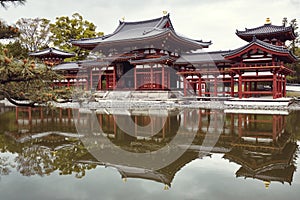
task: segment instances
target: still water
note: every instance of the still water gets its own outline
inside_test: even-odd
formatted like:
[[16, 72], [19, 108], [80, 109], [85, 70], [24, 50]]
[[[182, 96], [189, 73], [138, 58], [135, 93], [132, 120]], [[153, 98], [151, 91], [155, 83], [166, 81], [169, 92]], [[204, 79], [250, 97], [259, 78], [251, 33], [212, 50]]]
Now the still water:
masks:
[[300, 137], [300, 112], [280, 113], [276, 115], [260, 114], [236, 114], [221, 110], [113, 110], [105, 109], [95, 110], [28, 108], [0, 107], [0, 200], [32, 200], [41, 199], [45, 200], [98, 199], [206, 199], [299, 199], [300, 193], [299, 152], [298, 148]]

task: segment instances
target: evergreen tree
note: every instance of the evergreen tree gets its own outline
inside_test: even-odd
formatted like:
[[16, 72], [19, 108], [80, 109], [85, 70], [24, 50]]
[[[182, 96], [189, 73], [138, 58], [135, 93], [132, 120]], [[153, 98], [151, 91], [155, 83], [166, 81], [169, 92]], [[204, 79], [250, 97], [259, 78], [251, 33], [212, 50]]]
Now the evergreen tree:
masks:
[[52, 38], [54, 45], [65, 51], [75, 52], [78, 55], [72, 60], [80, 60], [85, 59], [89, 52], [89, 51], [81, 49], [78, 47], [74, 46], [69, 42], [74, 39], [77, 40], [84, 38], [90, 38], [99, 36], [103, 36], [103, 32], [96, 32], [96, 27], [93, 23], [83, 19], [83, 18], [80, 14], [76, 13], [72, 15], [72, 19], [66, 16], [56, 18], [56, 22], [53, 24], [51, 24], [51, 33], [53, 34]]

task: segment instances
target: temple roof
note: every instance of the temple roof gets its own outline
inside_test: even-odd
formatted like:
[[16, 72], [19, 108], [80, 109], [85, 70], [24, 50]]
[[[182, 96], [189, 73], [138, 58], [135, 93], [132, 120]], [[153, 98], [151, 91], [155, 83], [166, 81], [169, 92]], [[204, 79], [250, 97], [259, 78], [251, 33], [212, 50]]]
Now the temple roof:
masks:
[[241, 57], [241, 55], [252, 49], [256, 49], [258, 48], [262, 50], [266, 51], [272, 54], [273, 55], [275, 55], [285, 59], [285, 61], [291, 63], [296, 61], [299, 59], [290, 51], [284, 46], [279, 46], [264, 42], [258, 39], [254, 36], [252, 39], [252, 41], [244, 46], [241, 47], [231, 51], [229, 53], [225, 54], [224, 55], [225, 59], [233, 59], [237, 57]]
[[73, 53], [71, 53], [60, 50], [53, 48], [49, 48], [39, 51], [31, 53], [28, 55], [31, 56], [40, 58], [43, 57], [50, 57], [67, 58], [73, 57], [76, 55]]
[[186, 54], [182, 54], [180, 58], [176, 60], [175, 64], [179, 64], [177, 65], [184, 64], [197, 64], [206, 63], [225, 62], [231, 62], [230, 60], [226, 60], [223, 55], [230, 52], [231, 51], [216, 51], [212, 52], [206, 52], [196, 53]]
[[282, 183], [286, 182], [290, 184], [291, 184], [293, 180], [293, 176], [296, 169], [296, 167], [292, 165], [289, 166], [277, 169], [272, 169], [268, 170], [258, 173], [256, 173], [247, 169], [243, 167], [242, 167], [236, 172], [236, 176], [239, 177], [243, 177], [248, 178], [248, 177], [265, 181], [277, 181]]
[[249, 29], [245, 28], [245, 31], [240, 31], [236, 30], [236, 35], [240, 37], [240, 38], [249, 42], [252, 40], [253, 36], [255, 36], [260, 39], [262, 40], [266, 38], [271, 38], [269, 39], [278, 38], [283, 42], [284, 42], [287, 40], [294, 40], [296, 37], [294, 30], [294, 29], [290, 26], [287, 27], [283, 25], [281, 26], [272, 25], [271, 23], [267, 23], [262, 26], [261, 26], [254, 28]]
[[154, 63], [164, 63], [169, 61], [173, 61], [175, 59], [173, 58], [168, 55], [165, 56], [163, 56], [155, 58], [142, 59], [136, 60], [130, 60], [130, 63], [133, 64], [139, 64]]
[[63, 63], [58, 65], [54, 67], [53, 66], [53, 70], [77, 70], [81, 69], [76, 62], [65, 62], [67, 63]]
[[[73, 45], [88, 49], [93, 49], [97, 47], [103, 51], [103, 48], [108, 46], [116, 48], [121, 46], [128, 47], [132, 45], [138, 49], [141, 48], [146, 48], [148, 45], [148, 48], [161, 48], [165, 45], [167, 48], [168, 39], [170, 40], [185, 50], [188, 48], [194, 49], [200, 49], [204, 47], [208, 47], [212, 42], [204, 42], [201, 40], [194, 40], [183, 36], [179, 36], [175, 31], [172, 25], [169, 14], [162, 17], [154, 19], [142, 21], [130, 22], [119, 22], [119, 25], [113, 33], [111, 34], [100, 37], [83, 39], [79, 40], [75, 40], [71, 41]], [[166, 45], [162, 44], [163, 40]]]

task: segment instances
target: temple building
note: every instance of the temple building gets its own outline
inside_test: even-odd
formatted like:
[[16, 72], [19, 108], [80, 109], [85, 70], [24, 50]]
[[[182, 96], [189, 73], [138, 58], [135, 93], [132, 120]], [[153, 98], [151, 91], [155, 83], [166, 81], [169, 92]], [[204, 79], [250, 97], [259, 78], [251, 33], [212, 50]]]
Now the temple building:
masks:
[[169, 14], [160, 18], [143, 21], [133, 22], [120, 22], [119, 25], [113, 33], [102, 37], [73, 41], [72, 44], [81, 48], [92, 50], [101, 54], [102, 57], [94, 61], [81, 63], [81, 65], [87, 72], [90, 82], [89, 87], [101, 90], [113, 90], [117, 89], [128, 90], [165, 90], [178, 89], [178, 81], [176, 73], [179, 69], [175, 69], [174, 63], [180, 56], [183, 53], [195, 51], [203, 48], [207, 48], [211, 43], [200, 40], [195, 40], [184, 37], [176, 33], [170, 19]]
[[41, 60], [45, 65], [52, 66], [60, 64], [64, 61], [65, 58], [70, 58], [75, 56], [75, 54], [67, 52], [54, 48], [48, 48], [43, 50], [35, 52], [29, 54], [29, 56], [37, 58]]
[[[234, 97], [243, 98], [269, 96], [274, 99], [286, 96], [286, 77], [294, 72], [285, 65], [296, 62], [298, 58], [285, 46], [285, 42], [296, 39], [296, 34], [291, 26], [278, 26], [272, 25], [268, 17], [264, 25], [242, 31], [236, 31], [236, 35], [247, 42], [247, 44], [234, 50], [214, 52], [204, 51], [213, 43], [210, 41], [196, 40], [178, 34], [173, 27], [169, 13], [159, 18], [142, 21], [130, 22], [120, 21], [118, 26], [113, 33], [99, 37], [76, 40], [71, 41], [73, 45], [85, 49], [91, 50], [91, 55], [97, 55], [97, 59], [81, 61], [77, 63], [69, 64], [64, 63], [56, 67], [66, 76], [68, 87], [77, 84], [86, 90], [111, 91], [115, 90], [120, 91], [182, 91], [182, 96], [215, 97]], [[38, 56], [39, 52], [33, 55]]]

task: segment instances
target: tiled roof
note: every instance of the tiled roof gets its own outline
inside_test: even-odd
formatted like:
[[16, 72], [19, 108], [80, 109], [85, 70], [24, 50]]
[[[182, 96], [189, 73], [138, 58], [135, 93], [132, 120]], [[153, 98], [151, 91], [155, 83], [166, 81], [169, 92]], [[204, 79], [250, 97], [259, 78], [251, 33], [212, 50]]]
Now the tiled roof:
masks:
[[98, 67], [101, 66], [108, 66], [112, 63], [108, 61], [98, 60], [83, 60], [85, 61], [80, 61], [79, 60], [78, 65], [83, 68], [88, 68], [98, 66]]
[[70, 57], [74, 57], [75, 55], [74, 53], [70, 53], [60, 50], [53, 48], [48, 48], [40, 51], [34, 52], [29, 54], [29, 56], [38, 57], [44, 57], [48, 55], [51, 56], [55, 55], [56, 56], [66, 58]]
[[81, 69], [78, 65], [77, 63], [73, 62], [67, 62], [69, 63], [64, 63], [57, 65], [53, 67], [53, 70], [77, 70]]
[[265, 25], [258, 27], [250, 29], [247, 29], [246, 27], [245, 31], [238, 31], [237, 29], [237, 34], [244, 35], [251, 35], [251, 36], [259, 34], [274, 33], [283, 32], [292, 31], [292, 27], [288, 26], [289, 27], [282, 26], [278, 26], [270, 24], [265, 24]]
[[281, 54], [285, 54], [285, 55], [290, 57], [296, 61], [298, 59], [293, 53], [289, 51], [286, 47], [282, 46], [273, 45], [269, 43], [264, 42], [260, 40], [255, 37], [253, 37], [252, 41], [246, 45], [237, 49], [231, 51], [225, 54], [224, 55], [225, 58], [231, 56], [232, 56], [247, 49], [251, 46], [253, 45], [257, 45], [261, 47], [270, 51], [274, 52], [274, 54], [278, 53]]
[[283, 35], [285, 33], [289, 33], [288, 35], [284, 35], [284, 36], [286, 39], [287, 40], [291, 40], [296, 38], [296, 36], [292, 27], [290, 26], [278, 26], [270, 24], [263, 24], [265, 25], [254, 28], [248, 29], [246, 27], [245, 31], [240, 31], [236, 30], [236, 35], [237, 35], [243, 39], [251, 37], [250, 39], [254, 36], [256, 36], [258, 39], [260, 35], [270, 35], [279, 34]]
[[212, 43], [210, 42], [204, 42], [201, 40], [195, 40], [180, 36], [176, 34], [172, 25], [169, 15], [167, 15], [160, 18], [142, 21], [132, 22], [120, 22], [116, 30], [111, 34], [100, 37], [94, 38], [90, 38], [72, 41], [73, 46], [74, 45], [83, 47], [88, 46], [94, 46], [104, 44], [110, 44], [118, 42], [137, 41], [147, 43], [146, 39], [154, 39], [165, 36], [165, 34], [171, 34], [175, 37], [182, 41], [185, 41], [189, 43], [193, 43], [199, 45], [200, 48], [202, 44], [202, 46], [207, 47]]
[[229, 51], [216, 51], [212, 52], [204, 52], [198, 53], [184, 54], [183, 53], [179, 59], [177, 59], [175, 64], [185, 64], [189, 63], [193, 64], [200, 63], [221, 62], [230, 62], [230, 61], [225, 59], [223, 55], [227, 53], [229, 53]]
[[158, 58], [151, 58], [145, 59], [135, 60], [131, 60], [130, 63], [133, 64], [148, 63], [153, 63], [164, 62], [168, 61], [173, 60], [173, 58], [167, 55], [168, 56], [162, 56]]

